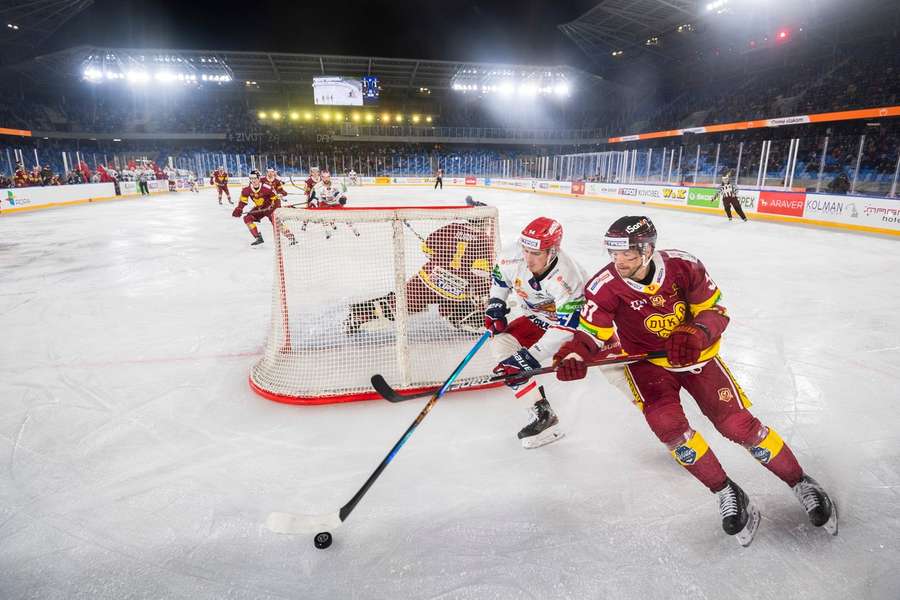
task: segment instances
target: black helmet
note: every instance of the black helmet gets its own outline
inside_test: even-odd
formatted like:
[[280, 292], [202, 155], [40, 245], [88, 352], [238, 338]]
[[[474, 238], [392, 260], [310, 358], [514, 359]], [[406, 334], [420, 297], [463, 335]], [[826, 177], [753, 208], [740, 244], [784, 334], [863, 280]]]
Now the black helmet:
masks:
[[626, 216], [618, 219], [608, 228], [604, 240], [604, 246], [609, 252], [631, 249], [636, 249], [642, 252], [649, 245], [656, 246], [657, 238], [657, 231], [651, 220], [645, 216]]

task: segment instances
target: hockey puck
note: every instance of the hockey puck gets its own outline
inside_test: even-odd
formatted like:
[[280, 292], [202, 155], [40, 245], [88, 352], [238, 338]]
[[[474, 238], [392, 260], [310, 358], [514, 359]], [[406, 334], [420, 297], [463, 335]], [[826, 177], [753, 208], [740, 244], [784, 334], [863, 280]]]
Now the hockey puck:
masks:
[[331, 545], [332, 541], [332, 535], [328, 532], [321, 532], [316, 535], [314, 539], [314, 544], [317, 549], [326, 549]]

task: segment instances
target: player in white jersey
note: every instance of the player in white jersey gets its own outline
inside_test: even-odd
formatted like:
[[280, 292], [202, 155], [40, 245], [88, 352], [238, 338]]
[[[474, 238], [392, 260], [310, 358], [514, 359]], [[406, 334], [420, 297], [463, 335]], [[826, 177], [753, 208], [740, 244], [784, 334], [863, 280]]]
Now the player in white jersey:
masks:
[[[523, 229], [519, 241], [520, 251], [502, 257], [493, 269], [490, 296], [485, 313], [485, 328], [494, 334], [490, 347], [500, 362], [493, 372], [499, 375], [522, 375], [507, 381], [516, 398], [524, 398], [532, 405], [530, 422], [517, 434], [525, 448], [534, 448], [556, 441], [565, 435], [560, 431], [557, 417], [546, 398], [543, 387], [530, 380], [529, 371], [540, 368], [541, 363], [553, 357], [561, 345], [571, 337], [578, 326], [580, 308], [584, 302], [583, 289], [586, 277], [585, 271], [560, 248], [563, 233], [562, 226], [553, 219], [541, 217], [534, 220]], [[508, 322], [507, 300], [511, 293], [515, 294], [524, 314]], [[608, 345], [611, 349], [619, 341], [613, 338]]]
[[[321, 171], [321, 181], [315, 185], [314, 193], [314, 200], [311, 200], [311, 207], [320, 208], [340, 208], [347, 203], [346, 191], [342, 185], [336, 185], [332, 180], [329, 171]], [[313, 207], [312, 202], [316, 202]]]
[[357, 185], [359, 184], [357, 172], [356, 174], [355, 170], [351, 169], [348, 174], [349, 183], [352, 185]]

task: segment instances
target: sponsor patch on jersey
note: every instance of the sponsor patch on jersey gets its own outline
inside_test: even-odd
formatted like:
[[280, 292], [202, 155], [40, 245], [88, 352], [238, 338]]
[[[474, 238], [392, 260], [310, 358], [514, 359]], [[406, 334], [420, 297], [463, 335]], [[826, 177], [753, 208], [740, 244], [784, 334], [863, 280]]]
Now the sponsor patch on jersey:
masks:
[[697, 263], [698, 259], [692, 255], [686, 252], [678, 250], [665, 250], [664, 252], [668, 257], [682, 259], [690, 262]]
[[719, 400], [726, 403], [731, 401], [735, 398], [733, 394], [729, 388], [720, 388], [718, 391], [718, 396]]
[[612, 272], [604, 270], [588, 284], [588, 291], [593, 294], [596, 294], [603, 285], [613, 279]]
[[663, 307], [665, 304], [665, 298], [660, 295], [654, 295], [650, 300], [652, 305], [657, 308]]

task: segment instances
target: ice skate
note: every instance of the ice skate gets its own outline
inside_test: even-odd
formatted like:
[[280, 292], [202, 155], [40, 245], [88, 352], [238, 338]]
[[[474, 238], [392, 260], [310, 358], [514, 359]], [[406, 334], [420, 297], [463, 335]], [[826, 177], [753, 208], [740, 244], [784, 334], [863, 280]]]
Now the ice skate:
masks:
[[759, 525], [761, 517], [757, 508], [743, 490], [737, 484], [726, 478], [726, 486], [717, 493], [723, 529], [727, 535], [734, 535], [740, 544], [745, 547], [749, 546], [752, 542]]
[[804, 508], [812, 524], [817, 527], [823, 527], [830, 535], [838, 535], [838, 512], [836, 506], [818, 482], [805, 474], [802, 479], [791, 489]]
[[557, 417], [546, 399], [541, 399], [530, 409], [531, 421], [519, 431], [518, 436], [524, 448], [533, 449], [554, 442], [564, 437], [564, 433], [560, 430]]
[[261, 236], [257, 236], [255, 240], [249, 245], [253, 246], [260, 245], [264, 243], [263, 237]]

